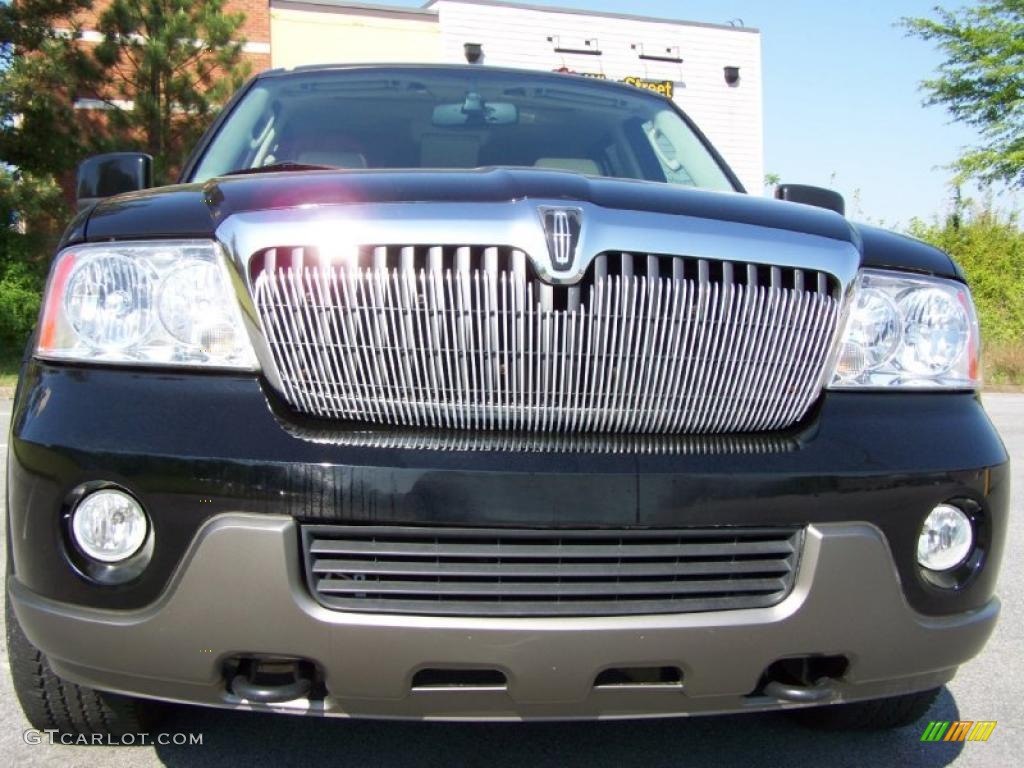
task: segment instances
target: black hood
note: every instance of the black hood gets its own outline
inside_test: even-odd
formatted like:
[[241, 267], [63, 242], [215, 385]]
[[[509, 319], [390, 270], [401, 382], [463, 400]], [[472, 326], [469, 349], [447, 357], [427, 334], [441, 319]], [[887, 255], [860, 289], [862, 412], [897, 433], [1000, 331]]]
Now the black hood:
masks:
[[922, 243], [879, 230], [858, 227], [832, 211], [735, 193], [719, 193], [649, 182], [587, 177], [568, 172], [527, 169], [481, 169], [466, 171], [298, 171], [221, 177], [202, 184], [177, 185], [123, 195], [100, 202], [85, 221], [78, 221], [69, 238], [93, 241], [154, 238], [210, 237], [225, 218], [238, 213], [303, 206], [354, 203], [419, 202], [505, 202], [531, 198], [586, 202], [606, 208], [673, 214], [754, 225], [808, 234], [852, 243], [862, 251], [864, 266], [887, 266], [956, 277], [954, 265], [945, 254]]

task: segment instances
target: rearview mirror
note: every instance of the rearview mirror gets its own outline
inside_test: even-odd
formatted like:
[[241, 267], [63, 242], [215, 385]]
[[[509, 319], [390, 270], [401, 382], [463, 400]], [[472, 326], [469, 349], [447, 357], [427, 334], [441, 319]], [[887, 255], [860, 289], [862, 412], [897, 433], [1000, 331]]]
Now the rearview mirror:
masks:
[[795, 184], [779, 184], [775, 190], [775, 198], [782, 200], [809, 205], [834, 211], [845, 216], [845, 201], [841, 194], [832, 190], [815, 186]]
[[435, 107], [433, 111], [432, 122], [434, 126], [441, 127], [472, 125], [501, 125], [514, 124], [518, 122], [518, 110], [514, 104], [497, 102], [484, 102], [478, 95], [470, 93], [464, 103], [443, 104]]
[[79, 209], [99, 199], [119, 194], [148, 188], [152, 186], [152, 157], [147, 154], [132, 152], [120, 152], [99, 155], [88, 158], [80, 164], [77, 175], [76, 196]]

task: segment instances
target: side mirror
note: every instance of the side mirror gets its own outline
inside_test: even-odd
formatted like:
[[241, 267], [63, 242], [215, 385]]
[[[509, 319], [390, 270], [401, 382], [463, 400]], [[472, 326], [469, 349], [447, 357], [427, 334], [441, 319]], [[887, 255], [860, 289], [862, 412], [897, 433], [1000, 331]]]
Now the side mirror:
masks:
[[834, 211], [845, 216], [845, 202], [843, 196], [832, 190], [814, 186], [795, 184], [781, 184], [776, 187], [775, 195], [777, 199], [814, 206]]
[[77, 175], [76, 196], [79, 209], [99, 199], [119, 194], [148, 188], [152, 186], [152, 157], [147, 154], [131, 152], [120, 152], [94, 156], [87, 159], [80, 164]]

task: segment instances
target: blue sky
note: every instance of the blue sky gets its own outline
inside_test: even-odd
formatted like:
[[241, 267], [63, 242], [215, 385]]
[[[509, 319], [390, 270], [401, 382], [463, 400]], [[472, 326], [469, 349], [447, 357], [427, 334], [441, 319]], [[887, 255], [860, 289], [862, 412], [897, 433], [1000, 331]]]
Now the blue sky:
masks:
[[[923, 108], [919, 82], [932, 74], [942, 59], [930, 44], [906, 36], [894, 25], [900, 17], [929, 15], [937, 3], [953, 9], [966, 4], [966, 0], [862, 0], [853, 3], [824, 0], [524, 0], [530, 4], [582, 8], [719, 23], [740, 17], [746, 26], [759, 28], [762, 36], [766, 172], [779, 174], [786, 181], [833, 186], [847, 197], [849, 216], [893, 225], [905, 223], [913, 216], [929, 218], [948, 209], [950, 172], [941, 168], [956, 159], [960, 148], [975, 141], [974, 131], [951, 122], [942, 107]], [[1003, 207], [1019, 206], [1020, 200], [1004, 196], [999, 199]], [[422, 0], [378, 0], [417, 7]]]

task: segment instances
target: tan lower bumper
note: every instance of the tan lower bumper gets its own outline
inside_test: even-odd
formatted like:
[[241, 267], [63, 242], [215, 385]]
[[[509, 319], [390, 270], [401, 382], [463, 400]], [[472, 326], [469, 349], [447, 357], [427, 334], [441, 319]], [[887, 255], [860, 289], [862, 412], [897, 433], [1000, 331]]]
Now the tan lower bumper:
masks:
[[[206, 705], [355, 716], [463, 719], [640, 717], [767, 709], [785, 705], [773, 698], [750, 696], [768, 665], [783, 657], [815, 654], [846, 655], [851, 665], [838, 690], [844, 700], [894, 695], [941, 685], [984, 646], [1000, 611], [996, 599], [981, 610], [947, 617], [926, 617], [912, 611], [903, 597], [888, 547], [879, 529], [861, 523], [809, 527], [794, 591], [773, 608], [708, 613], [599, 618], [487, 619], [356, 614], [331, 611], [313, 602], [304, 585], [296, 523], [290, 518], [227, 513], [205, 525], [165, 594], [153, 606], [134, 612], [96, 611], [36, 597], [13, 578], [8, 581], [17, 616], [30, 640], [47, 654], [58, 675], [105, 690]], [[247, 653], [305, 657], [323, 668], [328, 697], [314, 702], [302, 700], [279, 705], [251, 705], [228, 694], [222, 676], [223, 660]], [[508, 686], [497, 690], [412, 690], [413, 674], [424, 668], [487, 668], [504, 672]], [[684, 685], [675, 688], [595, 689], [595, 677], [607, 668], [657, 665], [681, 668]]]

